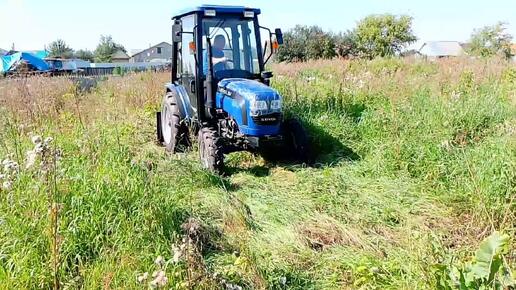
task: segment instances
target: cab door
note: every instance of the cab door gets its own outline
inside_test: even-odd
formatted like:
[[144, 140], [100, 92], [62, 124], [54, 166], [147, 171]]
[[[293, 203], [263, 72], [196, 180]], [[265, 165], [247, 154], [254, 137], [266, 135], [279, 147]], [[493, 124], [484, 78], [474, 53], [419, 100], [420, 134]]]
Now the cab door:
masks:
[[196, 76], [197, 72], [196, 65], [195, 33], [194, 29], [195, 25], [195, 15], [189, 15], [181, 18], [183, 33], [181, 35], [182, 39], [179, 45], [178, 76], [179, 81], [185, 88], [189, 96], [190, 102], [193, 107], [197, 109], [196, 82]]

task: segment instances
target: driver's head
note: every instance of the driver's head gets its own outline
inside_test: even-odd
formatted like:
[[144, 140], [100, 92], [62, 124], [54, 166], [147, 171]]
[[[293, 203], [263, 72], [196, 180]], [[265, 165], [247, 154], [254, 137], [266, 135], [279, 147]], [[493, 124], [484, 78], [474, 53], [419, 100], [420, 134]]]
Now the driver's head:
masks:
[[224, 36], [219, 34], [220, 35], [215, 36], [213, 46], [214, 47], [221, 50], [224, 49], [226, 41]]

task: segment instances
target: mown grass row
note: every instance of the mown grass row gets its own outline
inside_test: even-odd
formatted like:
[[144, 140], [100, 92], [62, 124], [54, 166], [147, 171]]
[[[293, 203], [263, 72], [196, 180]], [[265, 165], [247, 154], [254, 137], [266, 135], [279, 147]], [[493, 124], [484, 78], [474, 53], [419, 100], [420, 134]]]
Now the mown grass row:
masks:
[[[0, 83], [3, 128], [0, 132], [0, 159], [9, 156], [21, 165], [11, 189], [0, 191], [0, 288], [53, 288], [56, 277], [62, 287], [91, 289], [106, 288], [138, 289], [147, 286], [151, 278], [139, 284], [136, 277], [159, 268], [153, 261], [160, 255], [166, 259], [167, 287], [174, 289], [217, 289], [237, 285], [249, 289], [436, 288], [439, 277], [431, 266], [444, 263], [451, 258], [467, 261], [482, 239], [497, 229], [514, 236], [515, 207], [514, 198], [516, 163], [514, 140], [516, 76], [514, 69], [502, 63], [476, 63], [457, 61], [433, 63], [392, 60], [378, 60], [370, 62], [321, 62], [275, 66], [275, 87], [285, 96], [288, 114], [300, 117], [309, 128], [318, 156], [315, 167], [291, 164], [267, 164], [259, 157], [244, 153], [232, 154], [227, 158], [229, 177], [221, 178], [200, 170], [195, 151], [179, 156], [168, 156], [154, 144], [153, 112], [159, 105], [166, 74], [144, 74], [103, 81], [92, 93], [80, 93], [70, 82], [33, 79], [26, 83]], [[52, 136], [54, 146], [63, 151], [52, 174], [37, 166], [25, 170], [26, 152], [34, 147], [30, 140], [33, 135]], [[193, 246], [184, 240], [192, 239], [185, 224], [191, 217], [198, 223]], [[178, 262], [174, 261], [175, 247], [186, 243], [187, 248]], [[514, 266], [514, 257], [509, 255], [507, 261]]]

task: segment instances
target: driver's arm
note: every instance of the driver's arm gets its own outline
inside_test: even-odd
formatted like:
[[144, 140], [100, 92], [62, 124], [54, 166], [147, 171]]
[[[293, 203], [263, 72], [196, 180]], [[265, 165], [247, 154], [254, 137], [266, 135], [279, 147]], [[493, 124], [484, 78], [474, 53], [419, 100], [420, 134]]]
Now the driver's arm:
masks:
[[226, 62], [228, 59], [227, 57], [215, 58], [217, 57], [212, 57], [212, 61], [214, 65], [220, 63]]

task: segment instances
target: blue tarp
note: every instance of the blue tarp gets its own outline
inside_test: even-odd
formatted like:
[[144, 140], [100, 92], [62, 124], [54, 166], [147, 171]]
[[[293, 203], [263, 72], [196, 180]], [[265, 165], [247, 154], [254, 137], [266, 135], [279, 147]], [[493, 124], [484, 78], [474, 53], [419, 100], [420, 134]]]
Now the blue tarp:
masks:
[[4, 73], [8, 72], [13, 69], [13, 66], [20, 61], [24, 61], [31, 65], [39, 71], [45, 71], [49, 70], [49, 66], [43, 59], [46, 55], [46, 53], [37, 53], [37, 55], [25, 52], [17, 52], [10, 55], [5, 55], [0, 57], [0, 73]]

